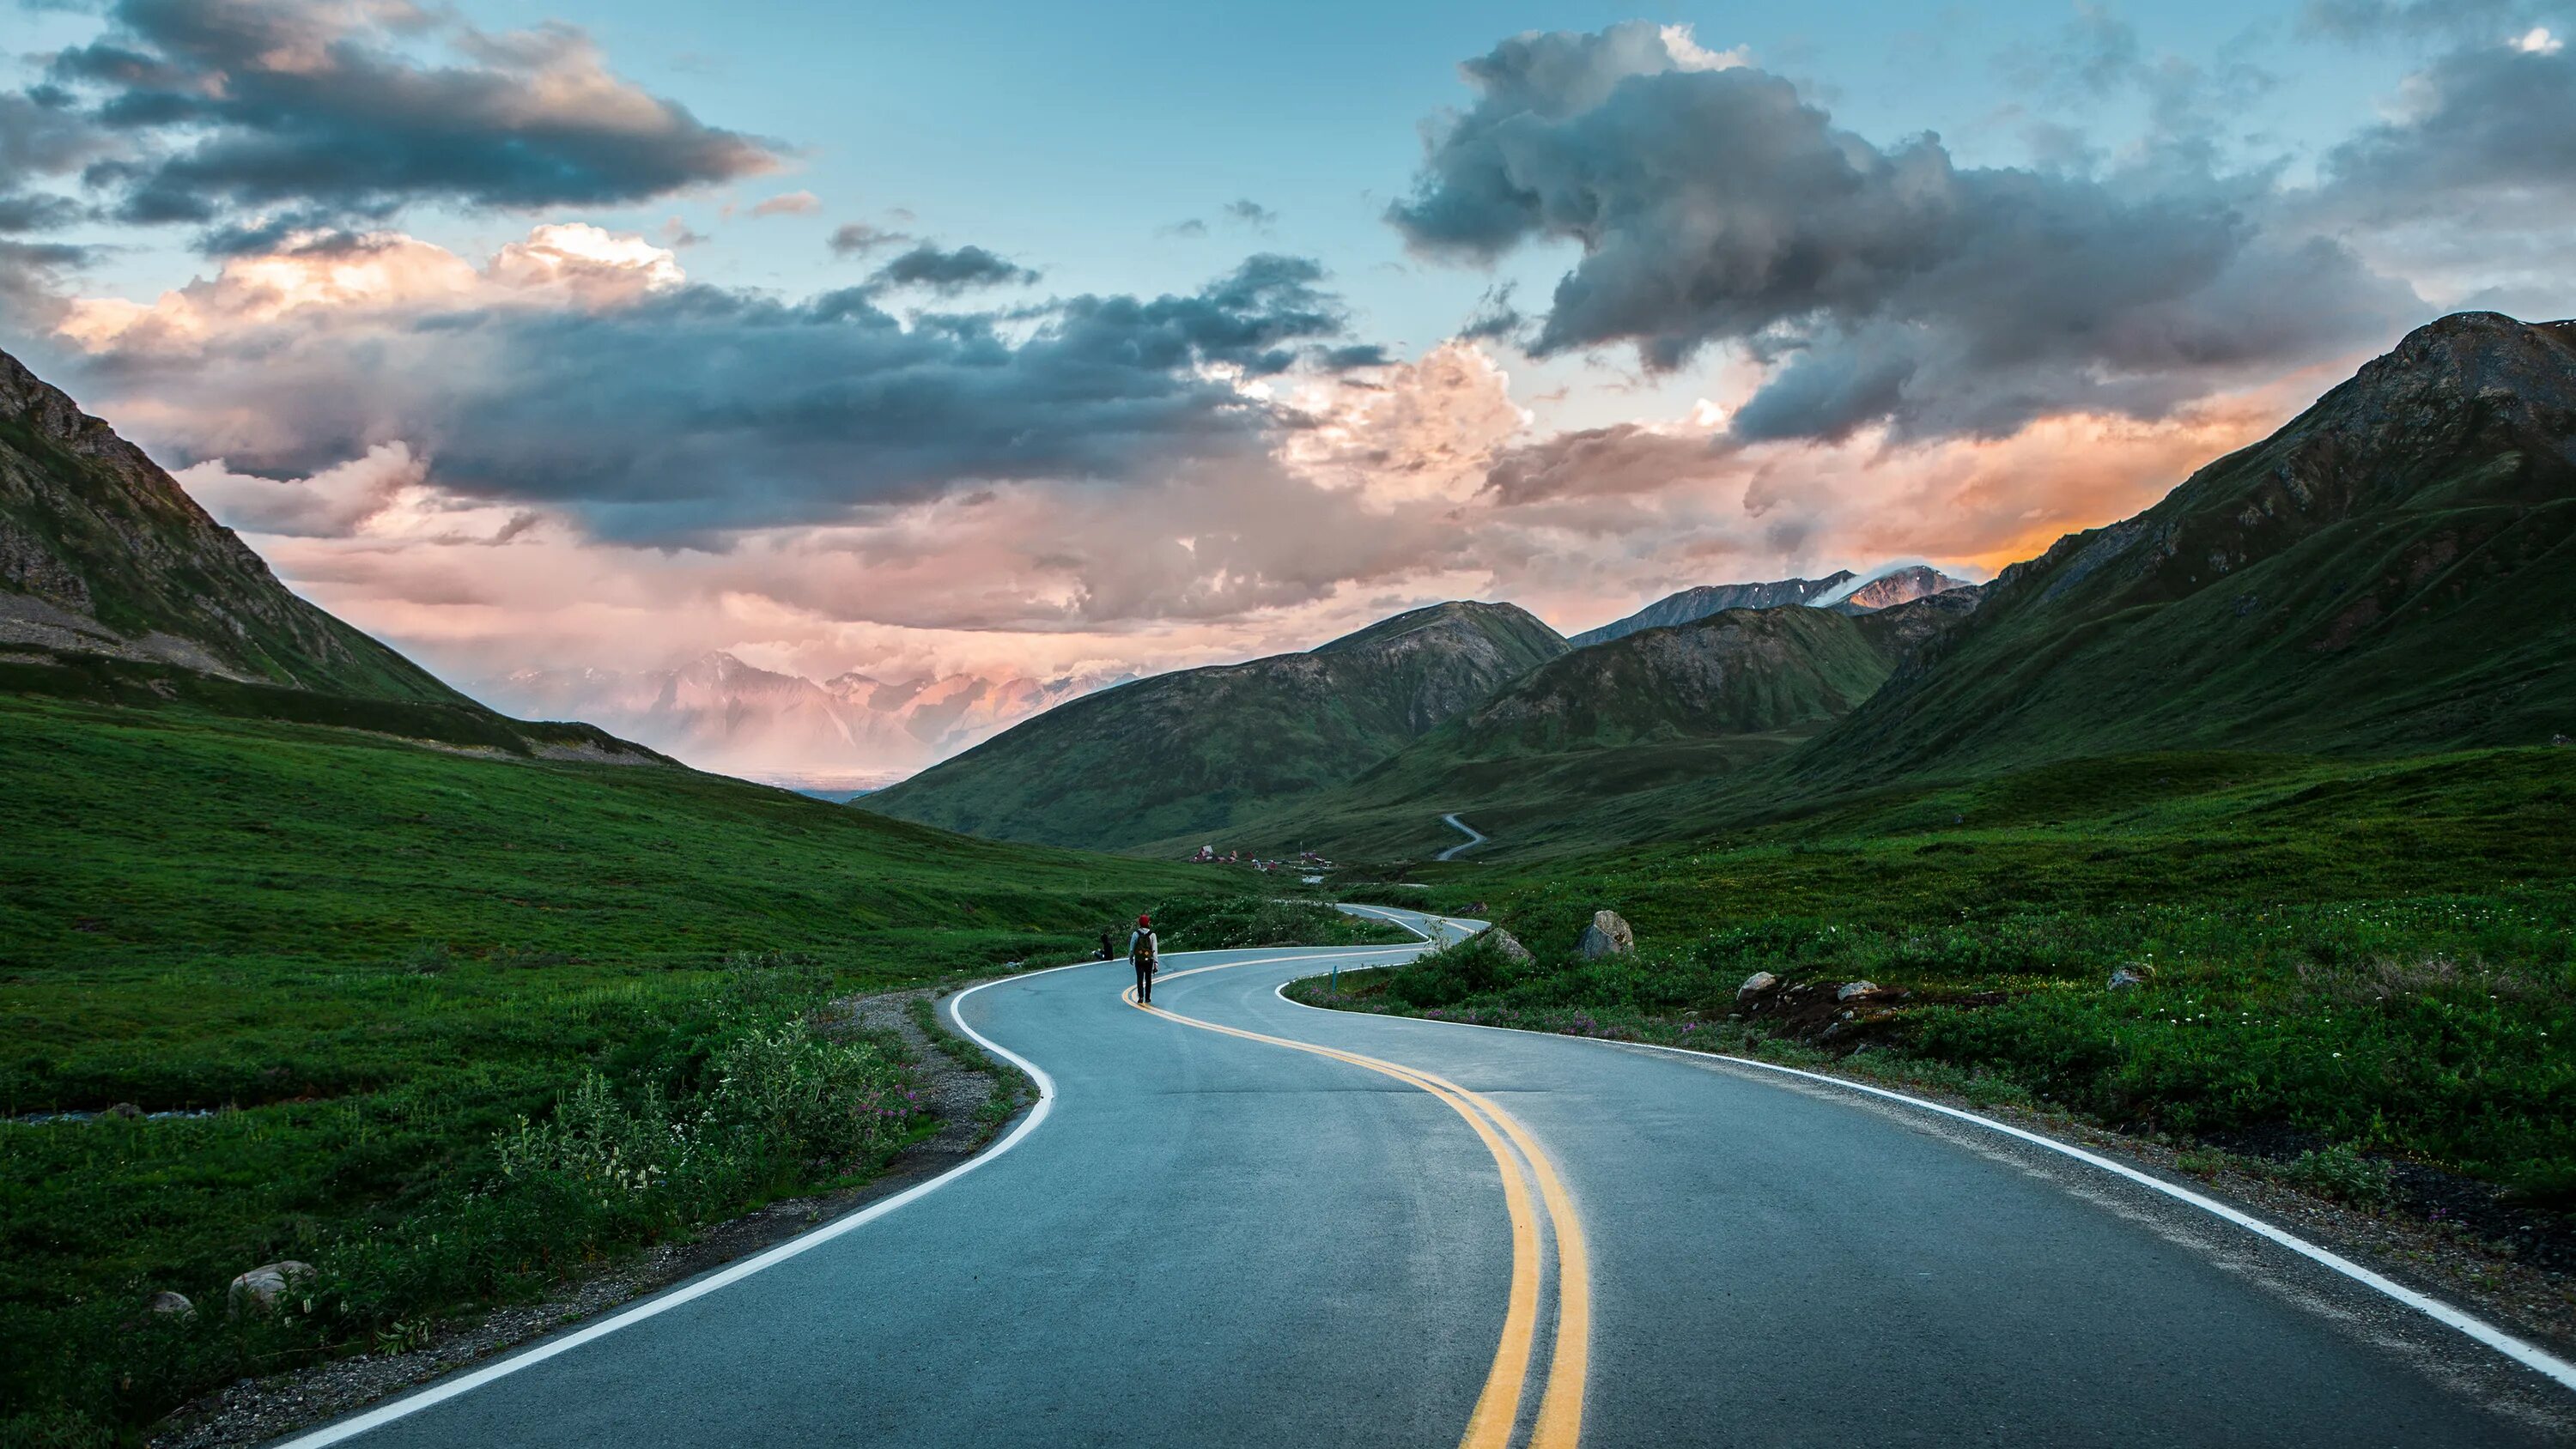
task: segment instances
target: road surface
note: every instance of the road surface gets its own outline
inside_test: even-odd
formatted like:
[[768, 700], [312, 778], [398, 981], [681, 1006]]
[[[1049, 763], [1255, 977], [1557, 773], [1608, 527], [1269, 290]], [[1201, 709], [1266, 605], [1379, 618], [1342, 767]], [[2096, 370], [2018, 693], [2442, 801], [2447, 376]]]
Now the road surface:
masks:
[[1468, 825], [1452, 812], [1442, 817], [1443, 822], [1466, 835], [1468, 839], [1458, 844], [1446, 848], [1437, 853], [1435, 859], [1445, 861], [1487, 842], [1489, 838]]
[[966, 1171], [791, 1255], [684, 1286], [618, 1319], [300, 1441], [393, 1446], [1402, 1446], [2519, 1445], [2568, 1442], [2569, 1390], [2304, 1257], [2110, 1174], [1972, 1124], [1749, 1068], [1590, 1041], [1305, 1009], [1276, 994], [1284, 981], [1410, 951], [1176, 953], [1148, 1011], [1123, 1000], [1124, 961], [1010, 978], [950, 999], [958, 1020], [1051, 1078], [1044, 1113]]

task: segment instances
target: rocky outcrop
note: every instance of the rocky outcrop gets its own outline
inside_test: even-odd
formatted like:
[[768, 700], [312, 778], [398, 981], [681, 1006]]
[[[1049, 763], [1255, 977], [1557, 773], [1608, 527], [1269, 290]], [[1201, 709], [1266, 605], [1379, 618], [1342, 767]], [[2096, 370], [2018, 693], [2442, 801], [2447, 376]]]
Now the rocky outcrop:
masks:
[[1585, 960], [1595, 960], [1610, 956], [1632, 954], [1635, 948], [1633, 931], [1625, 920], [1615, 912], [1604, 909], [1596, 912], [1579, 941], [1578, 952]]

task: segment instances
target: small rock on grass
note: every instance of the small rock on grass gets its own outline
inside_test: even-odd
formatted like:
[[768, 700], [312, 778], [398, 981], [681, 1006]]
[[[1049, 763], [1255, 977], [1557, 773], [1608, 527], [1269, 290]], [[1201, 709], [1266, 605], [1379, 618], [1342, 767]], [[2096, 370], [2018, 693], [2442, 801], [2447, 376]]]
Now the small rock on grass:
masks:
[[152, 1314], [185, 1318], [193, 1317], [195, 1310], [192, 1302], [185, 1294], [164, 1290], [153, 1294], [146, 1300], [145, 1309]]
[[1739, 988], [1737, 998], [1740, 1005], [1776, 990], [1780, 984], [1779, 979], [1773, 972], [1759, 971], [1748, 976]]
[[2125, 966], [2114, 970], [2108, 979], [2105, 989], [2115, 991], [2131, 990], [2146, 985], [2152, 974], [2152, 968], [2134, 968]]
[[315, 1273], [313, 1265], [302, 1261], [285, 1260], [256, 1267], [236, 1277], [228, 1289], [228, 1301], [231, 1312], [238, 1314], [247, 1311], [265, 1311], [274, 1307], [296, 1280], [309, 1280]]
[[1490, 927], [1479, 934], [1500, 954], [1507, 959], [1516, 963], [1526, 963], [1535, 960], [1534, 955], [1508, 932], [1498, 927]]
[[1617, 913], [1605, 909], [1596, 912], [1591, 924], [1584, 933], [1579, 944], [1580, 953], [1587, 961], [1612, 955], [1633, 953], [1635, 943], [1631, 927]]
[[1864, 980], [1843, 983], [1836, 991], [1836, 1001], [1841, 1002], [1872, 994], [1879, 990], [1876, 983]]

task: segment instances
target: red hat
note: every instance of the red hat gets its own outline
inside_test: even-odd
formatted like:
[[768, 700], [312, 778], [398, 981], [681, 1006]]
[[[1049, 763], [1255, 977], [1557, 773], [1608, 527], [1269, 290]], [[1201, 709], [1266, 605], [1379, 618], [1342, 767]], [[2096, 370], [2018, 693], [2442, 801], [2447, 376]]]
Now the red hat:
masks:
[[1149, 927], [1151, 923], [1150, 915], [1142, 914], [1137, 918], [1137, 925], [1140, 927]]

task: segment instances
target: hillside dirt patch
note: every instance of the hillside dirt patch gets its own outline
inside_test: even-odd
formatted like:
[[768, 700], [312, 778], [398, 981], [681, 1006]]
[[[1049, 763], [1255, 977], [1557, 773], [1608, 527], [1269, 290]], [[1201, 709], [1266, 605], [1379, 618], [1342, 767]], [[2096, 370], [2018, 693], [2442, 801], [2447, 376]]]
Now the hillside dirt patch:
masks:
[[871, 1033], [900, 1037], [910, 1053], [921, 1101], [938, 1122], [937, 1131], [903, 1151], [880, 1175], [857, 1187], [783, 1200], [701, 1231], [689, 1240], [661, 1245], [560, 1288], [539, 1303], [499, 1308], [442, 1327], [425, 1346], [399, 1353], [364, 1353], [284, 1374], [242, 1380], [179, 1409], [148, 1440], [153, 1449], [230, 1449], [254, 1445], [358, 1411], [373, 1403], [776, 1245], [950, 1170], [980, 1151], [1032, 1097], [1015, 1072], [999, 1077], [948, 1053], [915, 1019], [913, 1001], [938, 999], [931, 987], [836, 1000], [820, 1019], [820, 1029], [833, 1034]]

